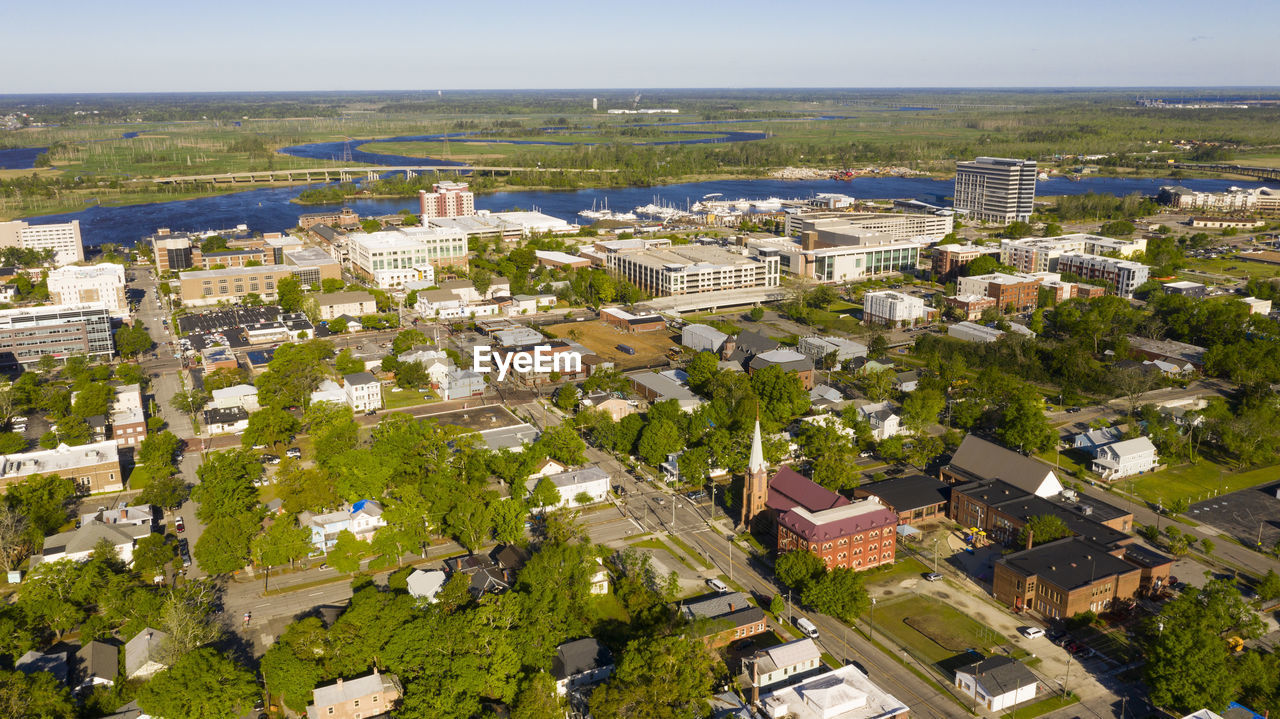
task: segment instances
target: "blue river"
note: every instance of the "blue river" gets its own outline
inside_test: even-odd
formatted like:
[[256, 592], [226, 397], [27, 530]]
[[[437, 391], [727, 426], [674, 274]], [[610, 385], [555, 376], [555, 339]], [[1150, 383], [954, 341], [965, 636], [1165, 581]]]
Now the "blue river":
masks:
[[[80, 220], [85, 245], [94, 246], [106, 243], [129, 245], [163, 227], [178, 231], [224, 229], [244, 223], [257, 232], [283, 231], [295, 227], [300, 214], [335, 210], [348, 205], [362, 215], [391, 214], [403, 209], [418, 212], [417, 198], [377, 199], [355, 199], [336, 205], [299, 205], [291, 202], [303, 187], [293, 186], [233, 192], [202, 198], [117, 207], [94, 206], [77, 212], [26, 218], [32, 225]], [[475, 198], [476, 209], [499, 211], [516, 209], [535, 210], [572, 222], [581, 222], [576, 213], [596, 205], [624, 212], [653, 201], [684, 207], [711, 193], [722, 193], [725, 199], [809, 198], [818, 193], [841, 193], [862, 199], [915, 198], [935, 203], [952, 194], [952, 180], [886, 177], [863, 177], [849, 181], [819, 180], [725, 180], [633, 188], [588, 189], [572, 191], [514, 191], [480, 195]], [[1083, 194], [1087, 192], [1154, 195], [1161, 186], [1173, 183], [1169, 179], [1087, 178], [1078, 182], [1055, 178], [1037, 183], [1038, 196]], [[1232, 186], [1257, 187], [1264, 183], [1211, 179], [1192, 179], [1177, 183], [1202, 191], [1220, 191]]]
[[0, 169], [32, 169], [37, 157], [49, 148], [43, 147], [25, 147], [21, 148], [0, 149]]

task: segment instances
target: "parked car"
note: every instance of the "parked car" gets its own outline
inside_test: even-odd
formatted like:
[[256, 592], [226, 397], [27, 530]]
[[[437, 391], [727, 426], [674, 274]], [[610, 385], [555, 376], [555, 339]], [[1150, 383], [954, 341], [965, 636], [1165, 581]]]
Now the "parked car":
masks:
[[261, 461], [267, 464], [274, 465], [278, 465], [281, 461], [280, 457], [275, 455], [265, 454], [260, 457]]
[[260, 450], [268, 448], [266, 444], [254, 444], [253, 446], [252, 444], [252, 449], [256, 450]]
[[943, 578], [943, 574], [936, 572], [930, 572], [924, 575], [925, 580], [932, 582], [940, 580]]
[[299, 459], [301, 458], [302, 454], [300, 449], [295, 447], [291, 447], [286, 450], [286, 456], [290, 458]]
[[715, 578], [711, 578], [706, 580], [707, 585], [714, 590], [722, 594], [728, 593], [731, 589], [722, 581]]
[[178, 516], [175, 518], [174, 525], [175, 531], [179, 533], [183, 532], [185, 529], [185, 524], [182, 516]]
[[796, 627], [804, 634], [810, 638], [815, 639], [819, 639], [819, 632], [816, 626], [808, 619], [804, 617], [797, 617], [795, 620]]
[[1046, 633], [1043, 628], [1031, 626], [1026, 626], [1024, 627], [1020, 627], [1018, 631], [1025, 637], [1031, 639], [1044, 637]]
[[179, 555], [182, 561], [184, 567], [189, 567], [192, 563], [188, 541], [184, 538], [180, 538], [177, 543]]

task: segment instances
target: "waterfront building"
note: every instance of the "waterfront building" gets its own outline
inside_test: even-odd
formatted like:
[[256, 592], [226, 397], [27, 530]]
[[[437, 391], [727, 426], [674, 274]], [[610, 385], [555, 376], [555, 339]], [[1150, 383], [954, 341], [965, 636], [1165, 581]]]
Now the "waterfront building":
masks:
[[1074, 233], [1051, 238], [1027, 238], [1012, 240], [1002, 240], [1000, 247], [1000, 263], [1014, 267], [1019, 272], [1059, 272], [1057, 265], [1060, 257], [1065, 254], [1113, 255], [1125, 258], [1146, 250], [1147, 241], [1143, 238], [1119, 239], [1083, 233]]
[[420, 212], [422, 219], [463, 217], [475, 214], [473, 193], [469, 191], [469, 185], [465, 182], [443, 181], [434, 184], [431, 193], [424, 190], [419, 191]]
[[957, 171], [954, 188], [954, 206], [956, 210], [966, 212], [969, 217], [979, 221], [1006, 224], [1016, 221], [1028, 221], [1033, 210], [1037, 165], [1034, 160], [980, 157], [973, 161], [957, 163]]
[[56, 304], [71, 305], [90, 303], [100, 303], [106, 307], [113, 317], [124, 319], [129, 316], [129, 309], [125, 294], [125, 273], [123, 265], [108, 263], [88, 266], [71, 265], [52, 270], [47, 276], [47, 286], [51, 298]]
[[84, 254], [79, 219], [66, 223], [42, 224], [33, 224], [20, 220], [0, 222], [0, 248], [11, 247], [33, 250], [51, 250], [53, 254], [53, 265], [62, 266], [84, 261]]
[[827, 235], [848, 236], [883, 235], [894, 241], [912, 240], [929, 243], [938, 241], [954, 230], [954, 217], [950, 215], [940, 215], [909, 213], [856, 213], [834, 212], [810, 212], [785, 215], [784, 230], [789, 237], [801, 238], [808, 232], [819, 232], [819, 239], [828, 240]]
[[373, 282], [379, 288], [393, 288], [422, 278], [414, 268], [427, 265], [442, 268], [466, 265], [468, 254], [466, 236], [462, 231], [454, 229], [410, 227], [365, 234], [353, 234], [349, 236], [349, 257], [352, 270], [356, 275]]
[[779, 259], [775, 256], [751, 256], [715, 247], [700, 245], [685, 245], [672, 247], [635, 250], [613, 251], [605, 255], [606, 269], [656, 297], [691, 294], [723, 290], [778, 286], [780, 282]]
[[84, 355], [90, 357], [110, 357], [114, 350], [110, 311], [100, 302], [72, 305], [58, 305], [0, 310], [0, 367], [31, 366], [46, 354], [62, 360], [75, 355]]

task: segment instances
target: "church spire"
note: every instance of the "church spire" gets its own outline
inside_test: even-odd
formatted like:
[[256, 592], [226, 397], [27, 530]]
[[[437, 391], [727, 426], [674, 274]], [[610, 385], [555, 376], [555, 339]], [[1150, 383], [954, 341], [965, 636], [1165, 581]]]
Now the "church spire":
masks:
[[765, 471], [767, 468], [764, 460], [760, 424], [758, 416], [755, 423], [748, 467], [748, 473], [752, 474]]

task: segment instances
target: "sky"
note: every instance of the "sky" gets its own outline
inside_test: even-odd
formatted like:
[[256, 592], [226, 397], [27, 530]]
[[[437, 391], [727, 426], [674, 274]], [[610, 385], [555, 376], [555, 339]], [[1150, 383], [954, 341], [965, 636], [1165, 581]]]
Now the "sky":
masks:
[[208, 3], [173, 0], [5, 0], [0, 27], [0, 94], [88, 92], [409, 90], [577, 88], [906, 87], [1071, 87], [1274, 86], [1278, 81], [1273, 34], [1280, 25], [1280, 3], [1269, 0], [1068, 0], [1064, 2], [984, 0], [904, 0], [900, 2], [715, 0], [461, 2], [232, 0]]

